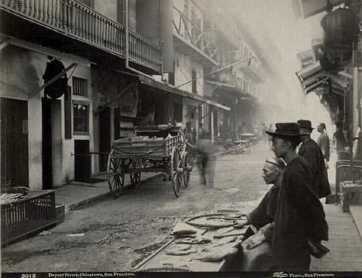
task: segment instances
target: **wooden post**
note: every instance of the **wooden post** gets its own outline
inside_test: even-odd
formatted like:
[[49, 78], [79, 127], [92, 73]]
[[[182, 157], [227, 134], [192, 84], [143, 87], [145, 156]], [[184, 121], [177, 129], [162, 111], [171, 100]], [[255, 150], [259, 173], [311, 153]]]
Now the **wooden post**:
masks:
[[[214, 112], [212, 109], [210, 113], [211, 119], [211, 140], [213, 144], [215, 140], [214, 132], [215, 134], [214, 125]], [[210, 108], [211, 110], [211, 107]]]

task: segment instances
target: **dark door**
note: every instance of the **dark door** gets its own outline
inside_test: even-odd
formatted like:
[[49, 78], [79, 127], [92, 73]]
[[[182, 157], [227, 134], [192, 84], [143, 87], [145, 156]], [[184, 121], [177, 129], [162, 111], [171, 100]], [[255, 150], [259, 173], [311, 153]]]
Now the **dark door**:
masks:
[[42, 102], [42, 154], [43, 184], [43, 189], [49, 189], [52, 187], [53, 183], [52, 156], [52, 119], [51, 100], [43, 97]]
[[0, 104], [1, 118], [0, 122], [1, 128], [1, 186], [28, 186], [29, 184], [28, 149], [28, 105], [26, 101], [14, 100], [12, 99], [0, 98]]
[[99, 165], [100, 171], [106, 171], [107, 165], [107, 155], [104, 155], [109, 153], [111, 146], [111, 133], [110, 135], [111, 122], [110, 118], [111, 114], [111, 110], [109, 108], [105, 108], [99, 115], [99, 152], [101, 153], [99, 156]]
[[75, 140], [74, 142], [75, 164], [75, 180], [80, 181], [88, 181], [91, 175], [91, 161], [89, 153], [89, 141], [87, 140]]

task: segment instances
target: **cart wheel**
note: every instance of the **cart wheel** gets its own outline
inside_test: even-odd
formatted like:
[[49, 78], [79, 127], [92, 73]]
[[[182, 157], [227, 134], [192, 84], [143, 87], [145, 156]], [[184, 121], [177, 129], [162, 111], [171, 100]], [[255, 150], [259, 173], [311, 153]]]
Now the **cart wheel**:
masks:
[[183, 171], [183, 184], [185, 188], [187, 188], [189, 184], [190, 180], [191, 173], [193, 165], [192, 156], [188, 153], [186, 152], [183, 159], [183, 166], [184, 164]]
[[122, 166], [122, 159], [120, 158], [115, 157], [113, 149], [108, 156], [107, 167], [107, 178], [109, 186], [110, 192], [116, 197], [117, 197], [122, 193], [124, 185], [124, 180], [125, 176], [124, 169]]
[[141, 168], [141, 161], [137, 159], [133, 159], [135, 160], [132, 160], [129, 166], [130, 176], [131, 185], [129, 186], [133, 187], [141, 183], [141, 170], [138, 171], [136, 170]]
[[170, 176], [174, 192], [176, 197], [180, 197], [180, 192], [181, 184], [183, 183], [182, 178], [182, 171], [179, 170], [183, 168], [179, 167], [182, 166], [181, 162], [181, 158], [179, 153], [177, 149], [175, 148], [174, 148], [171, 154], [170, 163]]

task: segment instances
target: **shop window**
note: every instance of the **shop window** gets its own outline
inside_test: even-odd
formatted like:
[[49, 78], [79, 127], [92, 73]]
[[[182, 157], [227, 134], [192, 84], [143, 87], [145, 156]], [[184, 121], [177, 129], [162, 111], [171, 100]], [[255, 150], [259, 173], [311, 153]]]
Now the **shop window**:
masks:
[[88, 91], [87, 80], [82, 78], [74, 77], [73, 78], [73, 95], [81, 96], [84, 97], [88, 97]]
[[74, 104], [73, 102], [73, 129], [75, 134], [88, 134], [89, 132], [89, 105], [87, 104], [75, 102]]

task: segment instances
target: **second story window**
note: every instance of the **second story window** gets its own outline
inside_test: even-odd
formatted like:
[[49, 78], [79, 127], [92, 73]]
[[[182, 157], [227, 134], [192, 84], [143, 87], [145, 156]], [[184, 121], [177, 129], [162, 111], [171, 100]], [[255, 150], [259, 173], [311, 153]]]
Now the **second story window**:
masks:
[[196, 94], [197, 92], [197, 72], [194, 70], [192, 70], [192, 92]]
[[88, 97], [88, 91], [87, 84], [87, 80], [82, 78], [74, 77], [73, 78], [73, 95], [81, 96], [84, 97]]

